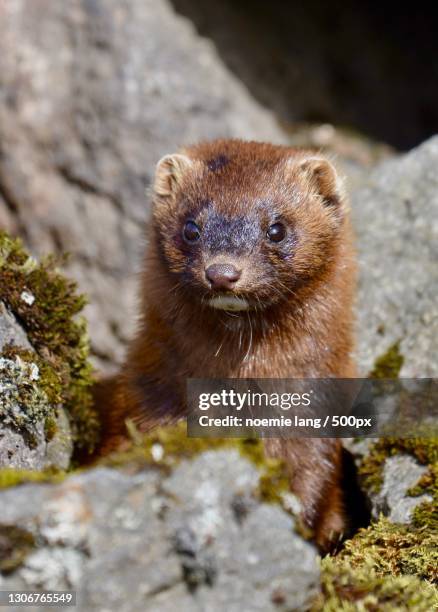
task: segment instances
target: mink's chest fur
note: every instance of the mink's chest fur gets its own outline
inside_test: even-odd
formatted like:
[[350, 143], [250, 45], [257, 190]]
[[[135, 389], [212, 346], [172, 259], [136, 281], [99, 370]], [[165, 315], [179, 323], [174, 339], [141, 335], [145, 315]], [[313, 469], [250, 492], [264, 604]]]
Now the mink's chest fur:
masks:
[[[355, 267], [347, 205], [341, 181], [330, 161], [309, 151], [252, 142], [225, 140], [199, 144], [162, 159], [157, 167], [153, 196], [153, 212], [143, 270], [141, 291], [142, 305], [138, 332], [128, 351], [125, 365], [115, 381], [97, 391], [110, 406], [104, 418], [103, 454], [116, 447], [124, 437], [124, 420], [131, 417], [144, 430], [185, 415], [185, 383], [187, 378], [267, 378], [354, 377], [355, 369], [352, 360], [352, 304], [355, 282]], [[290, 470], [292, 488], [302, 500], [304, 520], [315, 530], [315, 537], [321, 548], [328, 548], [332, 537], [346, 529], [341, 483], [341, 448], [338, 441], [327, 439], [267, 440], [266, 453], [285, 459]]]

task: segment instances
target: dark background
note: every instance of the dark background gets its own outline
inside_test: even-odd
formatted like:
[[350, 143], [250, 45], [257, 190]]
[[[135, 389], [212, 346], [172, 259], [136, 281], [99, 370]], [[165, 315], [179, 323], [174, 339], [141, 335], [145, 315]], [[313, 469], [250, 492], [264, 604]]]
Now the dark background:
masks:
[[424, 4], [382, 3], [334, 1], [290, 2], [278, 0], [267, 2], [263, 0], [171, 0], [176, 9], [193, 21], [201, 34], [212, 38], [224, 60], [262, 103], [273, 109], [285, 123], [304, 122], [328, 122], [359, 131], [370, 137], [390, 144], [405, 151], [438, 131], [438, 21], [435, 9]]

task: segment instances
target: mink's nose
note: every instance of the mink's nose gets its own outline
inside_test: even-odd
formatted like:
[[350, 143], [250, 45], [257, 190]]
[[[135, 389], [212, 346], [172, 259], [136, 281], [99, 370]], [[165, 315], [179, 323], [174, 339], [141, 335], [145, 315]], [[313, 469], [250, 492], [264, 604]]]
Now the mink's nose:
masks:
[[213, 264], [206, 268], [205, 273], [207, 279], [211, 284], [211, 288], [217, 290], [232, 290], [235, 284], [239, 279], [241, 275], [241, 270], [238, 270], [234, 265], [226, 263], [220, 263], [216, 264]]

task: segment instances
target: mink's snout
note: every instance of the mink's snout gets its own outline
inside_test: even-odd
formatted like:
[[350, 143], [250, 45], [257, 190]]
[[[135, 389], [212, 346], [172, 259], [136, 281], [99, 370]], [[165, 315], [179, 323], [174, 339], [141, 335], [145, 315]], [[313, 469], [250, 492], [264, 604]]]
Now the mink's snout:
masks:
[[213, 290], [233, 290], [237, 281], [241, 278], [242, 271], [238, 269], [231, 263], [218, 263], [210, 265], [206, 268], [205, 273], [206, 278], [209, 282]]

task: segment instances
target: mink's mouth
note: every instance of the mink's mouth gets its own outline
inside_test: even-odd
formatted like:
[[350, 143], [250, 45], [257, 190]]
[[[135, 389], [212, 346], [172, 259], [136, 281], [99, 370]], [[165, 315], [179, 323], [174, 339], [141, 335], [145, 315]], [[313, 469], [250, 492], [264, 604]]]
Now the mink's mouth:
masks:
[[208, 300], [209, 306], [216, 309], [234, 312], [242, 311], [246, 311], [250, 309], [250, 304], [247, 299], [234, 295], [220, 295], [212, 297]]

